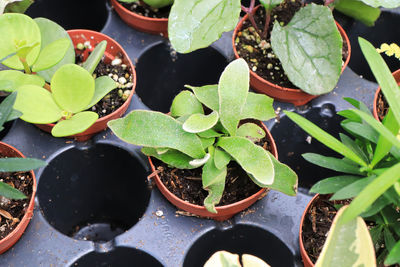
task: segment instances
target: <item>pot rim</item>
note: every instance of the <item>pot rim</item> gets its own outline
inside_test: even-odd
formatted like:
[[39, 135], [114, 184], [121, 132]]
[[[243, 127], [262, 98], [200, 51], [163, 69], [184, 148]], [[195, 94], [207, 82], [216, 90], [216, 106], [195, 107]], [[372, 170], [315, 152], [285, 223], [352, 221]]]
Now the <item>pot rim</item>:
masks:
[[[374, 96], [373, 105], [373, 115], [376, 120], [380, 121], [378, 114], [377, 108], [377, 104], [380, 91], [381, 91], [381, 87], [379, 86], [376, 91]], [[400, 69], [397, 70], [391, 73], [394, 76], [397, 83], [400, 87]]]
[[120, 3], [116, 0], [111, 0], [112, 4], [116, 6], [131, 16], [138, 18], [138, 19], [147, 21], [152, 22], [156, 22], [154, 21], [161, 22], [167, 22], [168, 20], [168, 18], [152, 18], [137, 14], [137, 13], [131, 11], [126, 8]]

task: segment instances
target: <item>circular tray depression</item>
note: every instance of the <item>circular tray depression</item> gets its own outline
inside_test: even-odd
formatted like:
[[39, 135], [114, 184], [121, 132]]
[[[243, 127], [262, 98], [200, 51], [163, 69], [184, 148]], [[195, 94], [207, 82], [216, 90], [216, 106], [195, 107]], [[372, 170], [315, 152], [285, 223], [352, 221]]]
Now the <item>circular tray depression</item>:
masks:
[[98, 242], [108, 241], [132, 227], [144, 213], [148, 205], [150, 194], [146, 182], [146, 172], [142, 165], [125, 150], [110, 145], [98, 144], [90, 148], [82, 150], [76, 148], [72, 148], [63, 152], [52, 160], [45, 168], [39, 180], [38, 189], [38, 195], [41, 211], [48, 222], [60, 232], [76, 239], [90, 240]]
[[146, 106], [153, 110], [164, 112], [168, 112], [173, 99], [180, 91], [184, 90], [184, 85], [200, 86], [212, 84], [217, 84], [221, 74], [227, 64], [226, 58], [215, 49], [210, 47], [187, 54], [179, 54], [174, 51], [165, 43], [159, 43], [149, 49], [140, 56], [136, 65], [137, 81], [136, 92]]
[[202, 267], [209, 258], [216, 252], [220, 250], [224, 250], [241, 255], [244, 254], [250, 254], [260, 258], [272, 266], [283, 266], [287, 267], [294, 266], [295, 257], [286, 245], [274, 235], [267, 231], [257, 227], [246, 225], [237, 225], [230, 229], [222, 231], [217, 229], [211, 230], [199, 238], [188, 251], [185, 257], [183, 267]]

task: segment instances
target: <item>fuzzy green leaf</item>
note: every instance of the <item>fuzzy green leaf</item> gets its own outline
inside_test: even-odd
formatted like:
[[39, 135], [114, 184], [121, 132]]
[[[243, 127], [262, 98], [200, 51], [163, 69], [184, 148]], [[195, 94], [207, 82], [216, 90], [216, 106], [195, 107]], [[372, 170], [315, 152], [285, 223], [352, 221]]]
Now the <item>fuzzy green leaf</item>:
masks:
[[208, 85], [200, 87], [196, 87], [187, 85], [185, 85], [185, 87], [191, 89], [194, 93], [197, 99], [203, 104], [207, 107], [214, 111], [219, 111], [218, 90], [218, 85]]
[[9, 199], [14, 199], [18, 200], [22, 199], [26, 199], [26, 197], [23, 193], [11, 186], [3, 182], [0, 182], [0, 196], [2, 196]]
[[352, 162], [347, 162], [342, 159], [332, 157], [328, 157], [313, 153], [304, 153], [306, 154], [302, 154], [303, 158], [309, 162], [321, 167], [341, 172], [352, 174], [357, 174], [361, 175], [362, 174], [359, 170], [359, 166], [352, 164]]
[[363, 22], [367, 26], [374, 26], [375, 22], [379, 17], [381, 12], [379, 8], [375, 7], [375, 8], [360, 1], [356, 0], [341, 0], [335, 2], [334, 8], [340, 12], [359, 21]]
[[98, 114], [94, 112], [89, 111], [85, 111], [76, 114], [71, 117], [71, 118], [67, 120], [63, 120], [57, 123], [53, 128], [51, 132], [54, 137], [64, 137], [73, 135], [81, 133], [88, 129], [89, 127], [95, 123], [98, 118]]
[[333, 200], [339, 200], [352, 198], [356, 196], [369, 184], [377, 178], [374, 175], [369, 177], [364, 178], [360, 178], [360, 179], [344, 187], [336, 192], [330, 199]]
[[208, 138], [201, 138], [200, 136], [200, 139], [202, 143], [203, 148], [205, 149], [211, 146], [215, 143], [215, 139], [214, 137]]
[[223, 32], [233, 30], [237, 23], [239, 18], [241, 8], [240, 0], [201, 0], [195, 1], [179, 0], [175, 0], [170, 12], [168, 27], [169, 38], [174, 49], [180, 53], [188, 53], [197, 49], [206, 47], [220, 38]]
[[241, 115], [241, 119], [246, 119], [250, 118], [263, 121], [266, 121], [276, 116], [273, 106], [273, 99], [266, 95], [249, 92], [246, 99], [246, 102]]
[[141, 146], [158, 148], [156, 147], [164, 147], [178, 150], [194, 158], [203, 158], [206, 154], [202, 146], [200, 139], [194, 134], [186, 132], [182, 128], [182, 124], [171, 117], [162, 113], [158, 112], [139, 110], [133, 111], [123, 118], [111, 121], [108, 124], [112, 131], [122, 140], [129, 143]]
[[301, 9], [295, 14], [290, 23], [283, 27], [280, 26], [279, 22], [275, 22], [271, 35], [271, 43], [273, 50], [280, 60], [287, 76], [292, 83], [307, 93], [314, 95], [318, 95], [330, 92], [335, 88], [341, 73], [342, 63], [342, 39], [336, 25], [331, 11], [328, 7], [314, 4], [310, 4]]
[[368, 5], [374, 7], [395, 8], [400, 6], [400, 0], [360, 0], [362, 1]]
[[222, 136], [224, 134], [219, 133], [212, 129], [208, 129], [210, 130], [207, 130], [203, 132], [199, 132], [198, 135], [199, 136], [203, 138], [207, 138], [218, 137]]
[[207, 161], [203, 167], [202, 174], [202, 184], [204, 189], [220, 181], [220, 175], [224, 174], [224, 181], [227, 173], [226, 165], [222, 168], [217, 168], [215, 164], [215, 151], [213, 147], [209, 149], [210, 156], [210, 160]]
[[282, 0], [260, 0], [260, 2], [264, 7], [267, 10], [271, 10], [275, 7], [282, 3], [284, 1]]
[[334, 193], [351, 184], [361, 179], [362, 178], [358, 176], [354, 176], [344, 175], [342, 176], [338, 176], [327, 178], [318, 182], [312, 186], [312, 187], [309, 191], [310, 193], [329, 194]]
[[265, 132], [261, 127], [256, 124], [252, 123], [245, 123], [240, 126], [237, 131], [237, 136], [245, 137], [253, 142], [256, 142], [260, 140], [265, 137], [266, 133]]
[[203, 132], [212, 128], [218, 121], [219, 117], [217, 112], [213, 111], [212, 113], [208, 115], [198, 114], [194, 114], [189, 117], [184, 123], [183, 126], [183, 130], [190, 133], [196, 133]]
[[218, 148], [215, 148], [214, 157], [214, 163], [216, 168], [221, 169], [222, 169], [228, 165], [231, 159], [230, 155], [224, 151]]
[[385, 260], [385, 265], [388, 266], [393, 265], [397, 263], [400, 263], [400, 239], [390, 251], [389, 254]]
[[91, 53], [86, 60], [82, 65], [83, 68], [87, 70], [90, 74], [92, 74], [101, 60], [103, 56], [107, 46], [107, 41], [104, 40], [97, 44], [95, 48]]
[[155, 148], [145, 147], [143, 147], [141, 151], [146, 155], [149, 156], [156, 158], [169, 165], [180, 169], [191, 169], [198, 168], [190, 164], [190, 161], [194, 159], [185, 154], [176, 150], [170, 149], [165, 152], [166, 153], [159, 154]]
[[93, 106], [114, 89], [118, 86], [117, 85], [115, 81], [109, 77], [107, 76], [102, 76], [95, 79], [95, 89], [93, 97], [91, 101], [87, 106], [86, 109], [87, 109]]
[[9, 92], [15, 91], [18, 87], [25, 85], [35, 85], [41, 87], [43, 87], [45, 83], [44, 79], [37, 75], [29, 74], [24, 74], [23, 72], [14, 70], [3, 70], [5, 71], [0, 71], [0, 81], [8, 81], [12, 84], [9, 90], [3, 89], [2, 90]]
[[0, 172], [13, 172], [24, 171], [28, 171], [40, 168], [47, 165], [48, 164], [44, 161], [40, 160], [31, 158], [0, 158]]
[[193, 94], [192, 92], [185, 90], [181, 92], [174, 98], [170, 109], [171, 115], [171, 116], [176, 117], [180, 117], [182, 116], [195, 114], [197, 113], [204, 114], [203, 108], [201, 104]]
[[41, 50], [35, 63], [33, 64], [32, 69], [33, 72], [36, 72], [51, 68], [61, 61], [64, 57], [70, 45], [70, 39], [68, 38], [63, 38], [55, 41], [46, 46]]

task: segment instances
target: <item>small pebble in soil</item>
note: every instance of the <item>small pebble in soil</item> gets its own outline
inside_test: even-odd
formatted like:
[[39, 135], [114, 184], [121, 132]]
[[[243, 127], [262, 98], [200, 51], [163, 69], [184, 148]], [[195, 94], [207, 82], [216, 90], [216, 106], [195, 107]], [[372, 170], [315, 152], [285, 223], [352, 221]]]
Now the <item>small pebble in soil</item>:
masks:
[[122, 62], [123, 61], [119, 58], [115, 58], [111, 63], [111, 65], [116, 66], [121, 64]]

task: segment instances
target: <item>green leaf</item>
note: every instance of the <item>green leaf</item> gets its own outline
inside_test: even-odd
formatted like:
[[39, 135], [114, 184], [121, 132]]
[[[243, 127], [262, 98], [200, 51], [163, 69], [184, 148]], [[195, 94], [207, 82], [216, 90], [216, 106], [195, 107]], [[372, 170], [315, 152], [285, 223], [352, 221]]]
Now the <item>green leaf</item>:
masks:
[[203, 104], [207, 107], [214, 111], [219, 111], [218, 89], [218, 85], [208, 85], [200, 87], [196, 87], [187, 85], [185, 85], [185, 87], [191, 89], [194, 93], [197, 99]]
[[348, 221], [344, 221], [344, 213], [349, 207], [345, 206], [339, 210], [333, 222], [323, 248], [315, 265], [315, 267], [325, 267], [348, 266], [354, 266], [375, 267], [376, 263], [374, 247], [367, 226], [362, 218], [358, 217]]
[[55, 41], [46, 46], [41, 50], [37, 59], [35, 63], [33, 64], [32, 69], [33, 72], [36, 72], [51, 68], [61, 61], [64, 57], [70, 45], [70, 39], [66, 38], [62, 38]]
[[203, 108], [201, 104], [194, 95], [190, 91], [184, 90], [179, 93], [174, 99], [171, 106], [170, 113], [171, 111], [171, 116], [175, 117], [179, 117], [187, 115], [198, 114], [196, 113], [204, 114]]
[[309, 162], [321, 167], [337, 171], [338, 172], [342, 172], [352, 174], [357, 174], [361, 175], [361, 172], [359, 170], [359, 166], [352, 164], [347, 162], [342, 159], [332, 157], [328, 157], [313, 153], [304, 153], [306, 154], [302, 154], [303, 158]]
[[383, 196], [381, 196], [364, 212], [360, 215], [361, 217], [366, 218], [367, 218], [374, 215], [390, 204], [390, 200]]
[[97, 44], [95, 48], [91, 53], [86, 60], [82, 65], [83, 68], [87, 70], [90, 74], [93, 74], [94, 71], [101, 60], [103, 56], [107, 46], [107, 42], [108, 41], [104, 40]]
[[369, 177], [364, 178], [360, 178], [359, 180], [352, 183], [344, 187], [336, 192], [330, 199], [331, 200], [339, 200], [352, 198], [357, 196], [361, 191], [373, 181], [377, 178], [374, 175]]
[[51, 81], [52, 88], [52, 92], [54, 99], [59, 106], [65, 110], [74, 113], [80, 112], [86, 108], [92, 99], [94, 94], [95, 88], [95, 82], [92, 76], [86, 70], [79, 66], [74, 64], [66, 64], [57, 70], [53, 77]]
[[230, 155], [224, 151], [218, 148], [215, 148], [214, 155], [214, 163], [216, 168], [218, 169], [222, 169], [228, 165], [231, 159]]
[[32, 123], [44, 124], [51, 123], [58, 121], [62, 116], [62, 111], [58, 105], [54, 101], [50, 92], [43, 88], [33, 85], [26, 85], [18, 88], [17, 97], [14, 108], [23, 113], [21, 117], [22, 120]]
[[54, 22], [48, 19], [44, 18], [35, 18], [34, 20], [39, 27], [41, 34], [41, 39], [42, 47], [45, 47], [57, 40], [65, 38], [69, 40], [70, 44], [62, 60], [52, 67], [37, 73], [42, 77], [48, 82], [50, 83], [53, 76], [56, 71], [62, 66], [66, 64], [71, 64], [75, 63], [75, 52], [73, 44], [68, 34], [61, 26]]
[[211, 138], [200, 138], [200, 139], [202, 143], [203, 148], [205, 149], [209, 147], [215, 143], [215, 138], [213, 137]]
[[160, 8], [168, 6], [173, 4], [174, 2], [174, 0], [143, 0], [143, 2], [144, 2], [150, 6], [154, 8]]
[[261, 187], [267, 187], [274, 183], [274, 175], [275, 175], [273, 163], [270, 156], [266, 150], [261, 147], [256, 145], [248, 139], [241, 137], [221, 137], [217, 143], [217, 145], [223, 149], [234, 158], [245, 171], [253, 176], [255, 183]]
[[387, 257], [384, 262], [386, 266], [395, 265], [393, 264], [400, 263], [400, 240], [399, 240], [390, 251]]
[[327, 178], [318, 182], [312, 186], [312, 187], [309, 192], [312, 193], [329, 194], [334, 193], [347, 186], [361, 179], [361, 177], [355, 176], [344, 175], [342, 176], [338, 176]]
[[298, 125], [309, 134], [323, 144], [340, 154], [348, 158], [353, 161], [362, 166], [367, 166], [367, 164], [350, 149], [348, 148], [335, 138], [311, 122], [299, 115], [295, 113], [287, 111], [284, 111], [285, 114]]
[[351, 220], [363, 212], [380, 196], [388, 189], [399, 180], [398, 175], [400, 171], [400, 163], [398, 163], [390, 168], [381, 175], [379, 176], [366, 187], [364, 189], [352, 202], [348, 209], [346, 211], [344, 215], [344, 220], [348, 221]]
[[81, 112], [74, 115], [69, 119], [60, 121], [54, 126], [51, 132], [54, 137], [64, 137], [82, 133], [95, 123], [98, 118], [98, 114], [94, 112], [88, 111], [83, 111], [85, 112]]
[[395, 8], [400, 6], [400, 0], [361, 0], [368, 5], [369, 5], [373, 7], [378, 7], [391, 8]]
[[139, 110], [134, 110], [126, 116], [122, 118], [108, 122], [108, 125], [113, 132], [121, 139], [126, 142], [140, 146], [151, 147], [165, 147], [178, 150], [194, 158], [203, 158], [206, 154], [202, 146], [200, 139], [194, 134], [186, 132], [182, 129], [182, 124], [171, 117], [162, 113], [158, 112]]
[[343, 144], [354, 151], [363, 161], [368, 162], [369, 162], [369, 160], [367, 156], [359, 145], [349, 137], [346, 135], [342, 133], [339, 133], [340, 138]]
[[0, 196], [2, 196], [9, 199], [14, 199], [18, 200], [22, 199], [26, 199], [26, 197], [23, 193], [11, 186], [3, 182], [0, 182]]
[[227, 168], [225, 167], [221, 169], [216, 168], [214, 164], [214, 160], [208, 160], [206, 164], [204, 165], [202, 173], [203, 188], [208, 191], [208, 196], [204, 200], [204, 205], [207, 210], [212, 213], [217, 213], [216, 208], [215, 210], [215, 205], [219, 203], [222, 197], [224, 191], [226, 175], [227, 175]]
[[334, 7], [338, 11], [363, 23], [367, 26], [373, 26], [380, 15], [380, 9], [376, 7], [375, 8], [370, 6], [371, 5], [367, 5], [361, 1], [355, 0], [341, 0], [335, 2]]
[[203, 138], [207, 138], [218, 137], [222, 136], [224, 134], [219, 133], [212, 129], [208, 129], [210, 130], [207, 130], [203, 132], [199, 132], [198, 135], [199, 136]]
[[[344, 97], [343, 99], [358, 109], [368, 114], [372, 115], [372, 114], [369, 108], [362, 102], [352, 98], [348, 97]], [[361, 122], [360, 120], [359, 122]]]
[[238, 129], [236, 134], [239, 136], [247, 138], [253, 142], [255, 142], [254, 143], [259, 141], [266, 136], [266, 134], [264, 130], [259, 126], [257, 124], [251, 123], [244, 123], [246, 124], [242, 124]]
[[13, 93], [6, 97], [0, 104], [0, 127], [3, 128], [3, 124], [6, 122], [10, 115], [13, 110], [13, 106], [15, 102], [17, 94], [18, 93], [14, 92]]
[[22, 42], [17, 44], [16, 47], [16, 52], [17, 56], [21, 59], [26, 59], [29, 53], [36, 47], [40, 45], [40, 42], [37, 42], [25, 44], [27, 42], [23, 41]]
[[6, 122], [11, 121], [17, 119], [23, 115], [20, 111], [14, 109], [11, 113], [6, 120]]
[[241, 115], [241, 119], [246, 119], [250, 118], [263, 121], [266, 121], [276, 116], [275, 111], [273, 107], [273, 99], [266, 95], [249, 92], [247, 95], [246, 102]]
[[[33, 44], [38, 43], [39, 45], [33, 48], [27, 57], [27, 62], [30, 67], [34, 62], [35, 62], [40, 50], [40, 43], [41, 40], [40, 31], [37, 25], [31, 18], [27, 16], [22, 14], [12, 13], [8, 13], [0, 16], [0, 36], [2, 36], [2, 39], [0, 43], [0, 58], [3, 58], [13, 53], [16, 53], [18, 49], [22, 47], [27, 44]], [[17, 55], [15, 55], [1, 62], [8, 67], [21, 70], [24, 68]]]
[[175, 0], [169, 15], [168, 30], [170, 41], [175, 50], [181, 53], [188, 53], [197, 49], [206, 47], [221, 37], [222, 33], [233, 30], [238, 22], [241, 8], [240, 0], [201, 0], [195, 1], [179, 0]]
[[228, 65], [223, 72], [220, 78], [218, 86], [219, 104], [219, 110], [220, 120], [222, 124], [228, 131], [230, 135], [235, 136], [238, 124], [241, 118], [241, 114], [246, 101], [249, 88], [249, 69], [245, 60], [241, 58], [235, 60]]
[[278, 191], [290, 196], [294, 196], [297, 194], [298, 182], [298, 177], [296, 173], [290, 168], [286, 165], [282, 163], [279, 162], [269, 151], [267, 151], [273, 164], [274, 168], [275, 175], [274, 182], [270, 185], [268, 185], [268, 188]]
[[275, 22], [271, 35], [271, 43], [273, 50], [282, 63], [283, 68], [289, 79], [292, 83], [307, 93], [314, 95], [320, 95], [332, 91], [335, 87], [341, 74], [342, 62], [342, 40], [336, 25], [330, 9], [326, 6], [316, 5], [312, 3], [302, 8], [295, 14], [290, 23], [283, 27], [280, 26], [279, 22]]
[[389, 251], [394, 247], [396, 242], [392, 234], [388, 228], [384, 228], [384, 236], [385, 244], [387, 248]]
[[[226, 251], [217, 251], [209, 258], [203, 267], [242, 267], [242, 266], [239, 261], [239, 255], [230, 253]], [[244, 266], [247, 267], [251, 267], [251, 265], [247, 265], [249, 266]], [[259, 265], [260, 267], [263, 265]]]
[[44, 87], [45, 81], [40, 76], [31, 74], [24, 74], [23, 72], [14, 70], [3, 70], [5, 71], [0, 71], [0, 81], [8, 81], [12, 84], [10, 89], [9, 90], [3, 89], [2, 90], [9, 92], [15, 91], [18, 87], [25, 85], [35, 85], [40, 87]]
[[95, 90], [92, 99], [85, 109], [87, 109], [93, 106], [114, 89], [118, 86], [117, 85], [115, 81], [109, 77], [107, 76], [102, 76], [95, 79]]
[[353, 135], [355, 135], [366, 139], [374, 143], [377, 143], [379, 135], [378, 134], [373, 128], [368, 125], [354, 122], [346, 120], [341, 122], [341, 126], [347, 131]]
[[143, 147], [141, 151], [146, 155], [149, 156], [156, 158], [169, 165], [179, 169], [192, 169], [197, 168], [197, 167], [190, 165], [190, 161], [194, 159], [185, 154], [176, 150], [169, 149], [169, 150], [164, 153], [160, 154], [156, 152], [158, 151], [154, 148], [147, 147]]
[[[14, 91], [14, 83], [10, 81], [4, 80], [0, 80], [0, 91], [10, 92]], [[1, 71], [0, 73], [1, 75]]]
[[260, 2], [264, 7], [265, 9], [270, 11], [271, 10], [275, 7], [282, 3], [284, 1], [282, 0], [260, 0]]
[[30, 158], [0, 158], [0, 172], [13, 172], [24, 171], [28, 171], [40, 168], [46, 166], [47, 164], [46, 162], [41, 160]]
[[203, 132], [212, 128], [218, 121], [219, 117], [217, 112], [213, 111], [212, 113], [208, 115], [198, 114], [194, 114], [189, 117], [184, 123], [183, 126], [183, 130], [190, 133], [196, 133]]
[[227, 170], [226, 165], [222, 168], [217, 168], [215, 164], [215, 152], [214, 147], [210, 147], [209, 151], [210, 155], [210, 160], [207, 161], [203, 167], [202, 172], [202, 185], [204, 189], [222, 180], [220, 176], [223, 175], [223, 179], [225, 182], [226, 173], [227, 175]]
[[[25, 12], [34, 1], [32, 0], [1, 0], [0, 2], [0, 6], [1, 8], [2, 4], [6, 4], [5, 5], [4, 13], [25, 13]], [[3, 14], [2, 10], [0, 9], [0, 14]]]

